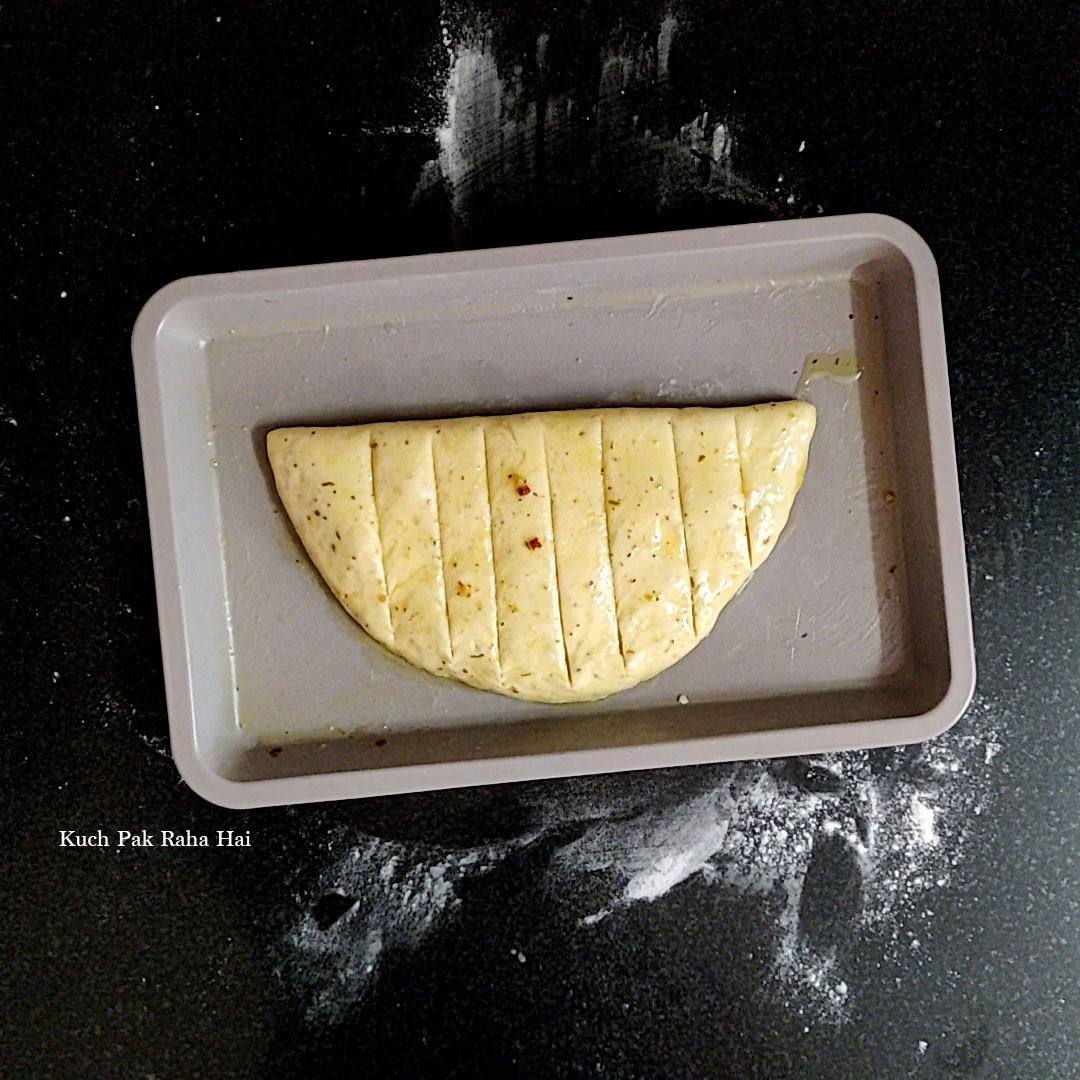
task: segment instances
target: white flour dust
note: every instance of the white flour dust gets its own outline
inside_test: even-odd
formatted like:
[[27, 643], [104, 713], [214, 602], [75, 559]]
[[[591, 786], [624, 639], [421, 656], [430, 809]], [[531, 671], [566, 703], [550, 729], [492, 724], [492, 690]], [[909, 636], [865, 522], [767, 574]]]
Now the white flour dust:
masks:
[[800, 199], [781, 174], [773, 182], [754, 182], [738, 170], [737, 118], [704, 111], [664, 123], [662, 132], [626, 102], [655, 95], [670, 76], [672, 46], [679, 32], [678, 18], [669, 11], [650, 33], [614, 37], [596, 65], [596, 85], [585, 90], [552, 89], [548, 84], [550, 35], [537, 36], [534, 63], [527, 72], [520, 63], [499, 68], [490, 32], [475, 24], [466, 34], [443, 25], [443, 44], [448, 53], [449, 71], [444, 92], [447, 122], [438, 133], [439, 155], [424, 168], [417, 194], [440, 182], [447, 183], [458, 222], [468, 222], [476, 198], [502, 203], [542, 196], [547, 189], [569, 191], [587, 175], [596, 190], [614, 186], [624, 193], [634, 191], [646, 203], [662, 209], [691, 197], [733, 201], [772, 213], [790, 213]]
[[[802, 781], [791, 779], [782, 763], [744, 765], [719, 786], [685, 802], [644, 812], [629, 821], [605, 821], [557, 852], [554, 862], [568, 890], [579, 877], [603, 870], [623, 882], [607, 906], [582, 916], [581, 925], [591, 926], [636, 903], [656, 901], [696, 873], [715, 886], [779, 901], [771, 969], [776, 991], [798, 1012], [837, 1022], [846, 1019], [849, 988], [835, 945], [835, 935], [890, 928], [892, 945], [899, 943], [896, 914], [923, 891], [946, 886], [961, 851], [969, 813], [980, 813], [986, 752], [995, 737], [969, 733], [945, 736], [920, 753], [911, 769], [874, 773], [869, 753], [831, 755], [805, 760]], [[837, 912], [837, 877], [849, 880], [846, 898], [853, 910]]]
[[665, 896], [690, 879], [762, 906], [772, 928], [767, 943], [770, 994], [806, 1022], [843, 1024], [858, 993], [842, 946], [873, 939], [891, 956], [921, 948], [918, 925], [929, 916], [928, 894], [948, 886], [961, 859], [971, 819], [983, 812], [991, 774], [988, 767], [1001, 750], [1005, 724], [978, 700], [958, 727], [924, 747], [880, 753], [854, 752], [793, 761], [720, 766], [695, 788], [684, 771], [572, 780], [525, 786], [517, 791], [530, 824], [511, 840], [459, 849], [437, 849], [359, 835], [343, 854], [330, 861], [307, 895], [324, 897], [319, 906], [303, 908], [286, 937], [281, 975], [303, 999], [310, 1019], [337, 1020], [373, 986], [384, 950], [414, 948], [437, 926], [451, 928], [462, 880], [481, 877], [523, 848], [576, 822], [576, 837], [556, 844], [539, 881], [523, 882], [523, 889], [544, 887], [562, 914], [573, 913], [580, 933], [589, 935], [601, 922], [617, 933], [622, 911], [655, 905], [659, 919]]
[[[529, 843], [534, 837], [528, 835], [500, 844], [455, 851], [437, 852], [402, 843], [363, 836], [339, 858], [331, 862], [310, 890], [322, 900], [306, 909], [286, 936], [287, 959], [278, 973], [301, 992], [310, 1019], [329, 1022], [340, 1020], [350, 1005], [360, 998], [375, 972], [384, 949], [417, 947], [438, 920], [459, 904], [455, 886], [466, 876], [482, 876], [517, 848]], [[305, 905], [305, 897], [296, 896], [297, 904]]]

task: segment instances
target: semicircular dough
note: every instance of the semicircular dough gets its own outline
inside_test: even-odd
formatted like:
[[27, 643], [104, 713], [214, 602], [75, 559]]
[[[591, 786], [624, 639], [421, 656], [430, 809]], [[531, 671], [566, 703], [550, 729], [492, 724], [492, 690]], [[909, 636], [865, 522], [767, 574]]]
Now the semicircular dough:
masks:
[[774, 549], [803, 478], [815, 422], [814, 406], [797, 400], [738, 408], [628, 409], [581, 410], [436, 421], [406, 421], [345, 427], [293, 427], [270, 431], [266, 445], [279, 496], [301, 541], [333, 594], [370, 636], [418, 667], [487, 690], [547, 703], [599, 699], [651, 678], [680, 659], [709, 633], [723, 607]]

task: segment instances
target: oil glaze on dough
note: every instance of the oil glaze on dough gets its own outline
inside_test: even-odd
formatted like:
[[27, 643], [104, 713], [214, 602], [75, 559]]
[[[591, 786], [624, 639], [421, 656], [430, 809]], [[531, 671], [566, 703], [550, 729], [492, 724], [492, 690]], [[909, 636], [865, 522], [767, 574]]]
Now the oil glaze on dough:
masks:
[[596, 700], [651, 678], [683, 657], [710, 632], [720, 612], [775, 547], [804, 476], [816, 413], [807, 402], [789, 401], [737, 408], [575, 410], [499, 417], [386, 423], [336, 428], [288, 428], [271, 431], [266, 444], [279, 495], [304, 546], [336, 598], [371, 637], [420, 668], [484, 689], [544, 702]]

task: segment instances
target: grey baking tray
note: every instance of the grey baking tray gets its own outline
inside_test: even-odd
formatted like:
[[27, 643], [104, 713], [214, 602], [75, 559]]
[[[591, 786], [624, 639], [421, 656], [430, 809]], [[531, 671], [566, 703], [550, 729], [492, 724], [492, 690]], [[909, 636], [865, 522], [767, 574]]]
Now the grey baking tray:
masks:
[[[909, 742], [943, 731], [963, 713], [974, 687], [973, 651], [937, 271], [925, 242], [894, 218], [859, 215], [538, 246], [190, 278], [170, 284], [149, 300], [134, 329], [133, 345], [173, 754], [190, 787], [217, 804], [242, 807]], [[552, 707], [488, 694], [422, 673], [384, 652], [349, 619], [314, 573], [276, 500], [264, 453], [265, 432], [276, 426], [626, 404], [730, 404], [793, 397], [807, 356], [853, 353], [863, 372], [856, 382], [816, 379], [803, 391], [819, 410], [805, 483], [776, 552], [722, 615], [712, 635], [681, 662], [649, 682], [598, 704]]]

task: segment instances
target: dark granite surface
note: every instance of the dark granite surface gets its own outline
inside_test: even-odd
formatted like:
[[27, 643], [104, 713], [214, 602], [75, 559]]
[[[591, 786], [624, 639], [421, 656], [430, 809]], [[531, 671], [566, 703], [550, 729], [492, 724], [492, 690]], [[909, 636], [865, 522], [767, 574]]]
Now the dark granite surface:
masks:
[[[605, 1076], [1070, 1080], [1080, 1076], [1080, 494], [1080, 319], [1076, 302], [1077, 22], [1066, 4], [976, 2], [848, 5], [598, 2], [585, 5], [15, 3], [0, 7], [4, 117], [4, 352], [0, 399], [0, 537], [5, 598], [2, 625], [2, 1075], [13, 1077]], [[156, 287], [185, 274], [819, 213], [882, 211], [909, 221], [930, 243], [941, 268], [980, 676], [975, 706], [941, 748], [843, 756], [835, 762], [712, 769], [244, 813], [215, 809], [184, 788], [169, 755], [127, 334], [142, 303]], [[764, 775], [797, 830], [828, 801], [937, 785], [937, 825], [887, 877], [885, 853], [855, 856], [815, 817], [806, 864], [750, 844], [748, 880], [768, 882], [768, 858], [795, 870], [756, 892], [724, 870], [733, 841], [714, 838], [708, 867], [590, 924], [635, 871], [581, 855], [601, 829], [624, 829], [606, 848], [678, 848], [678, 823], [719, 789], [742, 814]], [[482, 56], [503, 82], [498, 145], [473, 111], [458, 114], [459, 162], [437, 161], [452, 56]], [[252, 848], [61, 850], [59, 830], [249, 830]], [[785, 983], [778, 935], [827, 963], [824, 993], [809, 962]]]

